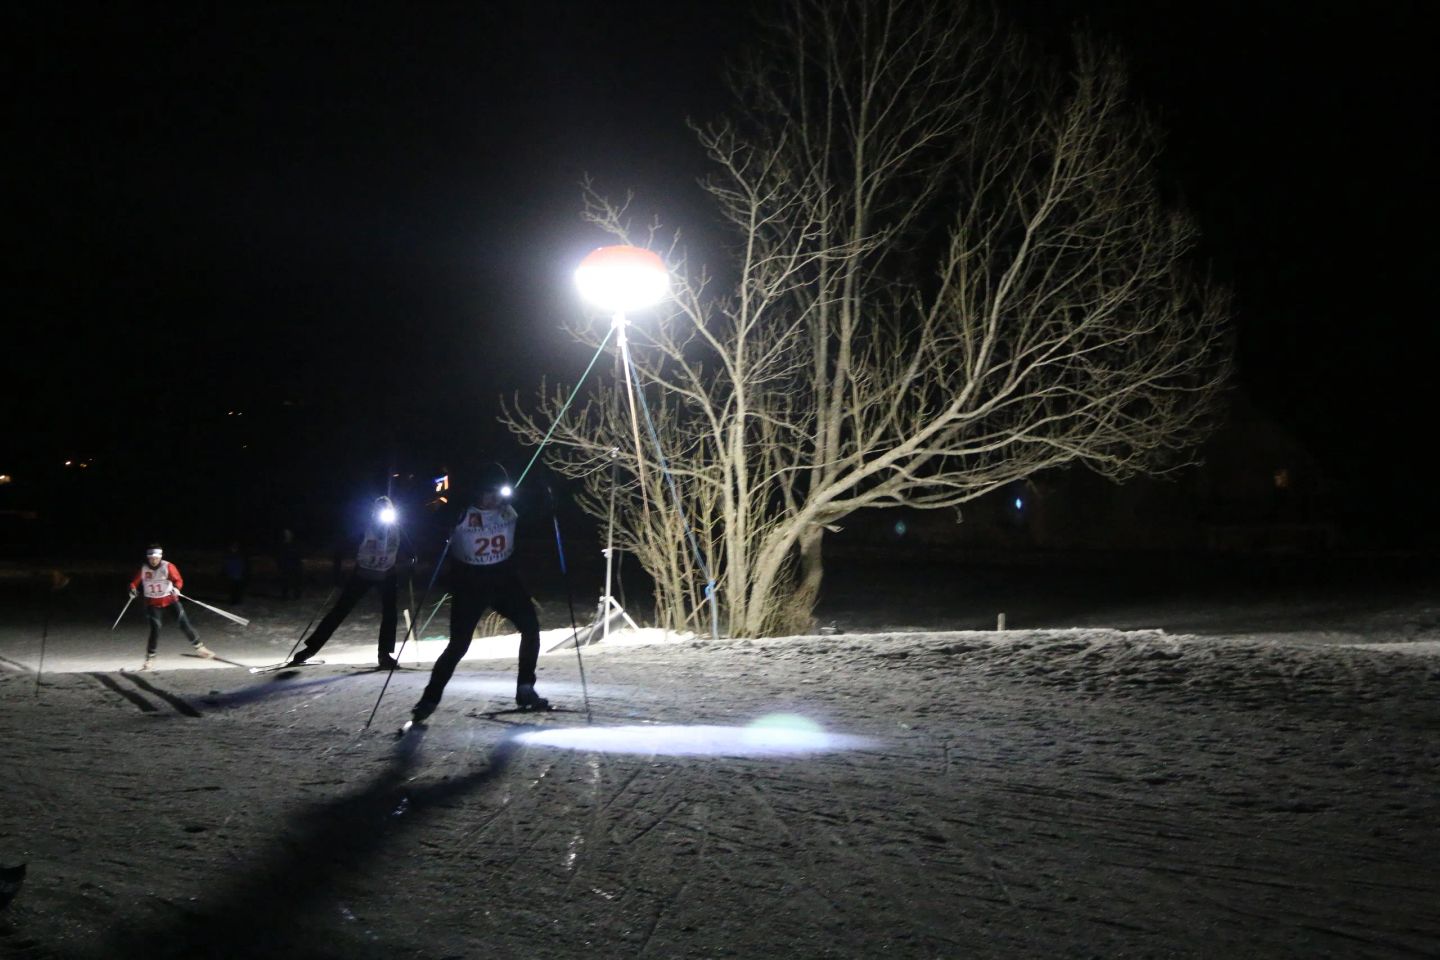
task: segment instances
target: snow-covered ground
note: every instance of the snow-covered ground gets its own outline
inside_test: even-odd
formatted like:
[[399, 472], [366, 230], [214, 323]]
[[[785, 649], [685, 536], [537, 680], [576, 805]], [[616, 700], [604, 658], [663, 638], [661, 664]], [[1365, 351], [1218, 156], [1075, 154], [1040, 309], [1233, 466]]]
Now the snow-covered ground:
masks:
[[[760, 640], [625, 636], [582, 652], [560, 648], [541, 657], [539, 688], [566, 710], [536, 717], [502, 712], [511, 705], [515, 637], [477, 641], [424, 734], [395, 737], [428, 674], [421, 668], [387, 674], [371, 671], [376, 608], [366, 600], [325, 649], [326, 665], [265, 675], [194, 657], [173, 627], [162, 637], [160, 670], [135, 676], [145, 633], [139, 616], [108, 632], [124, 595], [97, 577], [54, 595], [47, 629], [41, 578], [11, 574], [0, 630], [0, 866], [29, 863], [24, 887], [0, 916], [0, 955], [7, 958], [970, 957], [1420, 957], [1440, 955], [1440, 596], [1423, 584], [1385, 593], [1259, 591], [1177, 603], [1158, 590], [1121, 605], [1080, 591], [1025, 607], [1021, 590], [985, 603], [959, 586], [856, 579], [822, 608], [823, 635]], [[238, 664], [281, 660], [324, 592], [307, 601], [247, 600], [245, 629], [191, 610], [208, 646]], [[426, 665], [442, 646], [442, 613], [418, 651]], [[1003, 608], [1012, 630], [942, 629], [992, 621]], [[565, 607], [545, 598], [547, 627]]]

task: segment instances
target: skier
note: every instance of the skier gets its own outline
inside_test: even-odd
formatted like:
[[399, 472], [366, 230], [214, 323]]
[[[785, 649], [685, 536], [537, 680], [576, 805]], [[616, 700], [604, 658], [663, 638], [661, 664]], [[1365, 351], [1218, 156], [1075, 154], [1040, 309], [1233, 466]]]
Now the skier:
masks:
[[176, 565], [163, 559], [163, 551], [159, 544], [152, 544], [147, 548], [145, 563], [130, 582], [129, 593], [132, 598], [140, 594], [142, 585], [149, 630], [145, 659], [141, 670], [151, 670], [156, 652], [163, 615], [166, 608], [173, 608], [180, 628], [191, 643], [197, 656], [213, 659], [214, 653], [204, 646], [190, 623], [180, 602], [179, 592], [183, 586], [183, 579]]
[[382, 616], [378, 642], [378, 663], [381, 668], [394, 669], [399, 665], [394, 657], [397, 621], [396, 593], [397, 583], [396, 563], [402, 536], [397, 524], [393, 504], [389, 497], [381, 496], [376, 499], [357, 554], [355, 566], [336, 603], [288, 665], [295, 666], [305, 663], [321, 649], [358, 601], [373, 586], [379, 586], [382, 602]]
[[459, 516], [449, 538], [449, 590], [452, 600], [449, 642], [432, 669], [431, 678], [412, 711], [412, 723], [421, 724], [434, 712], [458, 663], [468, 649], [481, 616], [490, 608], [509, 620], [520, 632], [516, 703], [523, 709], [548, 710], [551, 704], [535, 692], [536, 668], [540, 646], [539, 623], [533, 601], [519, 578], [513, 556], [518, 515], [509, 501], [510, 491], [503, 469], [497, 466], [483, 470], [472, 490], [471, 502]]

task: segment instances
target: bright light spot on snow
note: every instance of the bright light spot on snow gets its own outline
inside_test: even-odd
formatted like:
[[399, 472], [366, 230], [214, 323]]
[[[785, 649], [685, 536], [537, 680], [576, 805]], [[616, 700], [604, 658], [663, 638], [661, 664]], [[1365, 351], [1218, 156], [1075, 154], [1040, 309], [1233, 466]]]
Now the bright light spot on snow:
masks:
[[752, 730], [764, 730], [797, 731], [809, 734], [823, 734], [823, 729], [818, 723], [803, 716], [795, 714], [769, 714], [754, 721], [745, 729]]
[[799, 717], [767, 718], [745, 727], [712, 726], [652, 725], [612, 727], [580, 727], [533, 730], [518, 735], [515, 740], [528, 745], [623, 754], [686, 756], [785, 756], [863, 748], [873, 744], [866, 738], [825, 733], [818, 725]]
[[387, 525], [395, 523], [397, 518], [397, 511], [392, 507], [383, 507], [379, 513], [379, 518], [380, 522]]

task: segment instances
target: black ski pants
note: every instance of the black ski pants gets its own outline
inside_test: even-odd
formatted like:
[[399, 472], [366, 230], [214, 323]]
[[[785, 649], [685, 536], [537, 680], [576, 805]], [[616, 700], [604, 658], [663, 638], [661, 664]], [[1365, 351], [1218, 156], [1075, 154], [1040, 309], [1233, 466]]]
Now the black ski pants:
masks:
[[534, 685], [536, 678], [536, 667], [540, 647], [539, 624], [535, 607], [511, 561], [491, 566], [465, 566], [452, 561], [450, 588], [452, 599], [449, 642], [433, 667], [431, 677], [422, 695], [422, 700], [437, 705], [460, 660], [468, 650], [476, 627], [486, 611], [492, 609], [510, 621], [520, 633], [519, 657], [517, 683]]
[[351, 574], [334, 606], [323, 618], [313, 634], [305, 641], [303, 651], [306, 656], [312, 656], [321, 649], [358, 602], [373, 585], [380, 589], [382, 605], [382, 616], [378, 639], [378, 652], [380, 656], [388, 656], [394, 653], [397, 628], [397, 572], [392, 570], [381, 579], [377, 580], [364, 578], [358, 571]]
[[146, 653], [147, 657], [154, 655], [157, 649], [163, 614], [167, 609], [175, 611], [175, 618], [180, 628], [192, 645], [198, 646], [200, 642], [198, 635], [187, 618], [181, 603], [178, 599], [166, 606], [152, 606], [147, 604], [145, 608], [149, 625], [149, 632]]

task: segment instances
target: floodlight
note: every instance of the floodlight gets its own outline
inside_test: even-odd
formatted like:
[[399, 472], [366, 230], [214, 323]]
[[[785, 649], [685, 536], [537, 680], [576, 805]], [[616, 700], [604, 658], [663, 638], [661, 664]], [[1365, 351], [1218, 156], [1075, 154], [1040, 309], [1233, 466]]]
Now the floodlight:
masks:
[[642, 248], [621, 245], [597, 248], [584, 258], [575, 273], [575, 279], [582, 297], [588, 302], [612, 314], [619, 314], [653, 305], [663, 300], [669, 290], [668, 272], [660, 255]]
[[501, 486], [498, 492], [500, 497], [504, 498], [508, 498], [512, 496], [513, 490], [510, 485], [506, 484]]
[[382, 524], [389, 525], [395, 523], [397, 519], [397, 512], [392, 506], [386, 506], [381, 509], [378, 514], [378, 518]]

